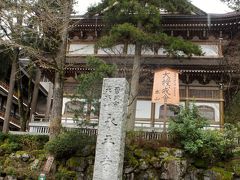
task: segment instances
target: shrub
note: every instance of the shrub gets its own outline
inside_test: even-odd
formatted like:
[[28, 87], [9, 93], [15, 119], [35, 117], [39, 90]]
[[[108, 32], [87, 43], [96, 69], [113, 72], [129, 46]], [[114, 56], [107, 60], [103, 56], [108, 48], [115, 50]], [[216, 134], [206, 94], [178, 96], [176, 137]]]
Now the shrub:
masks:
[[7, 138], [7, 134], [5, 134], [1, 132], [0, 133], [0, 144], [2, 144], [5, 140]]
[[5, 154], [9, 154], [18, 150], [20, 150], [20, 148], [19, 144], [12, 142], [7, 142], [9, 141], [6, 142], [0, 146], [0, 148]]
[[87, 144], [91, 144], [95, 143], [95, 138], [93, 137], [88, 136], [79, 132], [80, 131], [75, 130], [75, 131], [64, 132], [62, 133], [57, 137], [50, 141], [45, 145], [45, 149], [50, 153], [54, 155], [57, 158], [66, 158], [72, 155], [78, 151], [84, 148]]
[[23, 150], [27, 150], [31, 151], [34, 150], [38, 150], [43, 149], [45, 144], [49, 141], [49, 137], [46, 135], [22, 135], [24, 136], [19, 136], [19, 142], [21, 145]]
[[28, 150], [30, 151], [32, 150], [43, 149], [45, 143], [48, 142], [49, 138], [47, 135], [22, 135], [6, 134], [0, 133], [0, 146], [1, 144], [5, 146], [7, 145], [5, 144], [9, 144], [13, 145], [14, 144], [18, 146], [18, 149], [24, 150]]
[[179, 145], [184, 147], [189, 153], [196, 153], [200, 147], [202, 147], [203, 143], [200, 137], [203, 131], [202, 131], [204, 127], [208, 125], [208, 123], [206, 119], [201, 117], [198, 112], [196, 107], [194, 105], [193, 108], [189, 108], [181, 109], [180, 113], [178, 114], [176, 118], [170, 120], [169, 126], [168, 129], [169, 133], [172, 137], [175, 143], [179, 144]]
[[169, 134], [173, 137], [173, 141], [178, 143], [185, 151], [189, 156], [195, 159], [202, 159], [210, 163], [230, 156], [232, 153], [232, 149], [234, 146], [233, 135], [229, 131], [231, 130], [226, 130], [222, 132], [214, 130], [209, 130], [203, 129], [208, 126], [206, 119], [202, 118], [199, 114], [196, 107], [194, 105], [192, 109], [188, 108], [182, 109], [180, 113], [176, 118], [171, 120], [169, 126]]

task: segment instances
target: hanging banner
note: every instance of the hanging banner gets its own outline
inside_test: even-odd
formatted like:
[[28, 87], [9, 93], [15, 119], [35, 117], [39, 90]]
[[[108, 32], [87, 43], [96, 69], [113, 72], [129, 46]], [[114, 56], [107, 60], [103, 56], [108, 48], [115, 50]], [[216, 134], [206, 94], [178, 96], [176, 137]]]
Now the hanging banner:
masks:
[[168, 68], [164, 68], [166, 69], [162, 69], [155, 72], [154, 77], [153, 89], [152, 98], [152, 102], [156, 103], [167, 104], [179, 105], [180, 100], [179, 95], [179, 75], [177, 70], [170, 69]]

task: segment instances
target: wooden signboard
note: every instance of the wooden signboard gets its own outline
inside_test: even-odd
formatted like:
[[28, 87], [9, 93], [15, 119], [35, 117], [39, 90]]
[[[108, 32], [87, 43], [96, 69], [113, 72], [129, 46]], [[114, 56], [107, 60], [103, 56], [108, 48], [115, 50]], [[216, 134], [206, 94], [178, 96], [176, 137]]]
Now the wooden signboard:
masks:
[[49, 173], [51, 169], [52, 165], [54, 161], [54, 157], [52, 156], [48, 156], [48, 158], [44, 166], [43, 171], [45, 173]]
[[162, 69], [155, 72], [154, 79], [153, 89], [152, 98], [152, 102], [156, 103], [167, 104], [179, 105], [180, 100], [179, 95], [179, 75], [177, 70], [170, 69], [168, 68], [164, 68], [166, 69]]
[[152, 102], [155, 103], [159, 103], [164, 105], [164, 112], [163, 125], [163, 129], [164, 135], [163, 133], [164, 139], [164, 143], [167, 139], [166, 129], [167, 115], [167, 104], [178, 105], [179, 105], [180, 101], [179, 92], [179, 75], [177, 70], [169, 69], [170, 68], [165, 68], [155, 72], [154, 76], [154, 80], [152, 98]]

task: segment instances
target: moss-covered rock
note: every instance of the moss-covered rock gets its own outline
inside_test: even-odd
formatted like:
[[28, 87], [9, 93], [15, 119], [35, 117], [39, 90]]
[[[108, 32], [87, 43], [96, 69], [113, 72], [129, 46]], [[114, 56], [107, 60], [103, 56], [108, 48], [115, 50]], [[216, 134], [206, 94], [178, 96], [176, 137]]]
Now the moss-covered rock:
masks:
[[125, 154], [125, 165], [135, 167], [139, 166], [139, 162], [137, 157], [135, 157], [133, 153], [129, 151], [128, 150]]
[[236, 159], [232, 160], [227, 163], [225, 163], [225, 166], [224, 166], [227, 171], [229, 171], [233, 172], [235, 176], [240, 177], [240, 159]]
[[218, 177], [217, 178], [217, 179], [222, 180], [232, 180], [233, 178], [233, 173], [225, 170], [225, 169], [217, 167], [213, 167], [209, 170], [213, 172], [214, 176]]
[[155, 152], [155, 153], [158, 158], [163, 159], [169, 156], [170, 156], [171, 152], [170, 154], [170, 149], [165, 147], [160, 147], [158, 151]]
[[175, 148], [171, 148], [170, 151], [170, 155], [171, 153], [174, 157], [181, 158], [184, 156], [184, 151], [180, 149]]
[[95, 157], [93, 156], [89, 156], [87, 157], [86, 158], [87, 164], [90, 165], [94, 165]]
[[56, 174], [56, 179], [63, 180], [71, 180], [75, 178], [76, 176], [76, 172], [74, 171], [69, 170], [66, 168], [62, 166], [61, 165], [58, 169], [57, 173]]
[[161, 159], [154, 156], [154, 157], [151, 158], [149, 162], [153, 167], [157, 169], [160, 168], [161, 168], [162, 164], [162, 163]]
[[86, 176], [85, 174], [84, 180], [92, 180], [94, 167], [95, 166], [92, 165], [88, 166], [88, 167], [86, 171]]
[[163, 163], [162, 170], [161, 179], [176, 179], [174, 180], [182, 179], [182, 177], [186, 174], [187, 166], [188, 164], [186, 159], [181, 158], [177, 158], [173, 156], [169, 156], [163, 159]]
[[149, 168], [149, 165], [147, 161], [143, 159], [140, 159], [139, 162], [139, 168], [141, 171], [145, 170]]
[[88, 166], [86, 158], [82, 157], [71, 157], [71, 158], [67, 160], [66, 164], [68, 168], [74, 171], [81, 172], [85, 171], [86, 167]]
[[201, 159], [195, 159], [192, 164], [197, 168], [203, 169], [207, 169], [208, 168], [208, 164], [205, 160]]
[[95, 155], [95, 146], [91, 145], [87, 145], [81, 149], [78, 150], [75, 155], [78, 156], [82, 157], [86, 157]]

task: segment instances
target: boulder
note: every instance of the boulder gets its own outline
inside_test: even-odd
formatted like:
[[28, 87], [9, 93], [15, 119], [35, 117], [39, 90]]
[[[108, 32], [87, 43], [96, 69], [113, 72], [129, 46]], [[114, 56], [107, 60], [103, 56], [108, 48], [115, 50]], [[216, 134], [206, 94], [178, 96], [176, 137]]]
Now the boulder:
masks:
[[39, 164], [40, 161], [37, 159], [36, 159], [31, 163], [30, 168], [32, 170], [36, 170], [38, 168]]
[[189, 169], [188, 167], [188, 172], [186, 174], [184, 178], [184, 180], [197, 180], [200, 179], [198, 178], [203, 179], [199, 177], [203, 177], [203, 170], [198, 169], [194, 167], [190, 167]]
[[30, 155], [26, 153], [25, 153], [21, 155], [21, 160], [25, 162], [26, 162], [30, 159]]
[[11, 176], [9, 175], [5, 177], [5, 180], [16, 180], [18, 179], [14, 176]]
[[144, 159], [140, 159], [139, 164], [139, 168], [140, 170], [144, 170], [148, 169], [149, 165]]
[[157, 172], [155, 171], [157, 170], [149, 169], [145, 171], [142, 171], [137, 175], [135, 179], [140, 180], [158, 180], [160, 179]]
[[156, 157], [152, 157], [150, 161], [150, 163], [153, 167], [157, 169], [160, 168], [161, 168], [162, 164], [162, 163], [161, 159], [160, 159]]
[[170, 180], [168, 179], [174, 180], [178, 180], [183, 179], [181, 178], [185, 175], [187, 168], [187, 161], [184, 159], [176, 158], [172, 156], [169, 156], [163, 160], [163, 164], [162, 168], [161, 179]]
[[133, 167], [126, 167], [124, 170], [124, 174], [129, 174], [133, 172], [135, 168]]
[[85, 171], [85, 170], [88, 165], [86, 159], [83, 157], [70, 157], [72, 158], [68, 159], [66, 163], [67, 167], [69, 167], [72, 171], [81, 172]]
[[225, 169], [217, 167], [214, 167], [208, 170], [204, 171], [203, 175], [203, 179], [206, 180], [229, 180], [233, 179], [233, 173], [225, 170]]
[[184, 154], [184, 151], [180, 149], [172, 149], [172, 155], [177, 158], [182, 158]]

